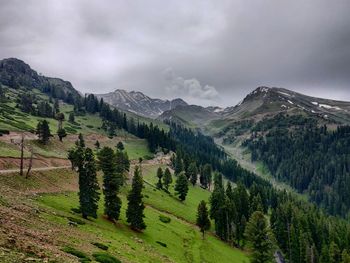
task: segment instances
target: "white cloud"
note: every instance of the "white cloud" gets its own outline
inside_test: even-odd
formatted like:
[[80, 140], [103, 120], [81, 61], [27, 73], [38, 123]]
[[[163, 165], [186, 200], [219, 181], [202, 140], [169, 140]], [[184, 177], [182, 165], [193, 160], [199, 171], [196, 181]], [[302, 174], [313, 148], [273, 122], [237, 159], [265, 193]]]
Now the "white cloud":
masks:
[[163, 71], [164, 77], [166, 81], [166, 90], [169, 96], [173, 96], [185, 98], [187, 100], [191, 103], [200, 102], [207, 105], [214, 105], [219, 99], [219, 94], [215, 87], [208, 85], [201, 86], [203, 85], [196, 78], [186, 79], [180, 76], [176, 76], [172, 68], [168, 68]]

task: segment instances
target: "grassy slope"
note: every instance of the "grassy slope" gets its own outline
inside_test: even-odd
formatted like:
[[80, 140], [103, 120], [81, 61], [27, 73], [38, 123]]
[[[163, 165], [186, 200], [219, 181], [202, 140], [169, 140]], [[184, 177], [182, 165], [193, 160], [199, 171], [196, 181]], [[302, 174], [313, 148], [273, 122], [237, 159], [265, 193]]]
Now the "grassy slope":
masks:
[[[144, 194], [149, 196], [143, 199], [147, 206], [145, 210], [147, 229], [142, 233], [137, 233], [131, 230], [127, 225], [125, 217], [126, 201], [126, 195], [129, 189], [129, 185], [124, 188], [121, 195], [123, 202], [121, 218], [115, 226], [103, 217], [103, 200], [100, 200], [98, 216], [97, 220], [83, 220], [86, 224], [73, 228], [68, 225], [68, 217], [82, 218], [71, 212], [71, 208], [78, 207], [78, 198], [76, 190], [77, 184], [77, 174], [68, 170], [60, 170], [58, 171], [34, 172], [32, 177], [28, 180], [18, 176], [0, 176], [1, 183], [0, 190], [0, 195], [7, 199], [4, 189], [13, 189], [17, 191], [26, 192], [25, 199], [32, 205], [38, 205], [39, 215], [34, 215], [26, 227], [38, 231], [42, 229], [46, 235], [51, 233], [50, 242], [54, 243], [58, 250], [67, 245], [71, 246], [86, 253], [90, 256], [99, 249], [95, 247], [90, 242], [99, 242], [110, 246], [108, 252], [125, 262], [249, 262], [248, 258], [240, 251], [232, 248], [219, 240], [211, 234], [206, 235], [206, 240], [202, 240], [200, 232], [193, 224], [194, 220], [194, 213], [196, 209], [198, 200], [207, 200], [209, 193], [199, 188], [191, 188], [187, 200], [183, 203], [179, 202], [176, 198], [154, 189], [153, 185], [145, 184]], [[157, 165], [144, 165], [143, 171], [145, 180], [151, 183], [155, 182]], [[171, 218], [171, 222], [167, 224], [163, 223], [159, 220], [159, 215], [165, 215]], [[156, 243], [157, 240], [167, 244], [166, 248]], [[44, 229], [52, 229], [53, 231], [49, 233]], [[64, 259], [58, 262], [71, 262]], [[46, 192], [39, 194], [40, 190]], [[20, 218], [28, 218], [28, 215]]]

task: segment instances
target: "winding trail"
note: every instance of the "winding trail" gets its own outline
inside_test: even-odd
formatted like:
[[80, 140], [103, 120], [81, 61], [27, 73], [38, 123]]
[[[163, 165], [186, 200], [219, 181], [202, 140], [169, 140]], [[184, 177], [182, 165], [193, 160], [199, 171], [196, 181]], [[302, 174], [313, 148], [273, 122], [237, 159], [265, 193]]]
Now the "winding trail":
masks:
[[[71, 168], [71, 166], [50, 166], [48, 167], [42, 167], [32, 168], [31, 171], [44, 171], [60, 169], [64, 169]], [[19, 173], [20, 171], [20, 169], [6, 169], [4, 170], [0, 170], [0, 174], [4, 174]], [[26, 170], [28, 169], [24, 169], [24, 172], [28, 171]]]

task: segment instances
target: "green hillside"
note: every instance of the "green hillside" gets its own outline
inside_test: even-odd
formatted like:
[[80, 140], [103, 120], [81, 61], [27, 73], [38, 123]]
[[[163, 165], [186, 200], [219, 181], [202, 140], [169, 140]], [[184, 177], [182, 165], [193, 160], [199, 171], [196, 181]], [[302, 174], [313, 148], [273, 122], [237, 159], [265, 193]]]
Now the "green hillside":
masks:
[[[233, 248], [219, 240], [211, 233], [203, 240], [199, 231], [193, 223], [193, 213], [196, 209], [197, 201], [202, 199], [207, 200], [210, 193], [198, 187], [191, 188], [187, 200], [183, 203], [173, 196], [155, 189], [153, 185], [157, 165], [144, 165], [143, 172], [146, 183], [144, 191], [145, 210], [147, 227], [144, 233], [138, 233], [131, 230], [125, 220], [126, 201], [125, 196], [130, 186], [124, 188], [121, 195], [123, 203], [121, 220], [115, 225], [103, 218], [103, 200], [99, 203], [98, 220], [83, 220], [80, 215], [75, 214], [71, 209], [79, 206], [77, 191], [77, 174], [69, 170], [63, 170], [40, 172], [35, 172], [29, 180], [16, 176], [0, 176], [1, 184], [0, 191], [5, 208], [1, 207], [1, 212], [15, 210], [15, 203], [24, 201], [21, 217], [11, 220], [19, 227], [23, 227], [23, 223], [30, 214], [31, 219], [24, 233], [17, 233], [13, 234], [18, 242], [22, 242], [22, 235], [31, 231], [38, 231], [38, 240], [43, 233], [47, 233], [48, 242], [36, 242], [36, 237], [30, 242], [33, 255], [28, 254], [24, 257], [38, 257], [38, 251], [43, 251], [42, 257], [54, 257], [59, 254], [59, 262], [76, 262], [77, 258], [61, 251], [66, 246], [72, 247], [84, 253], [92, 259], [92, 254], [101, 250], [91, 244], [96, 242], [109, 246], [107, 253], [118, 258], [123, 262], [219, 262], [250, 262], [245, 254], [238, 250]], [[160, 215], [171, 218], [170, 223], [164, 223], [159, 220]], [[68, 224], [70, 220], [79, 222], [78, 227], [73, 227]], [[18, 192], [16, 199], [6, 191], [11, 190]], [[8, 228], [11, 222], [5, 221], [4, 229]], [[38, 211], [33, 215], [32, 210]], [[23, 200], [26, 195], [29, 199]], [[51, 229], [48, 233], [45, 228]], [[3, 243], [7, 241], [0, 238]], [[83, 225], [79, 225], [81, 220]]]

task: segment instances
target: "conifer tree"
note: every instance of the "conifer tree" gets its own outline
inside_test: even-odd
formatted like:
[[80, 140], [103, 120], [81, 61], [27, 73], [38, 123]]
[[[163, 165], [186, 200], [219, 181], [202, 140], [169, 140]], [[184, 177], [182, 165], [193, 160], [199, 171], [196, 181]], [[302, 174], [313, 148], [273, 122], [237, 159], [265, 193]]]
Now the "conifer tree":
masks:
[[60, 128], [57, 132], [57, 134], [59, 138], [59, 139], [62, 143], [62, 139], [67, 136], [66, 130], [64, 128]]
[[79, 198], [80, 208], [83, 218], [87, 218], [89, 216], [97, 218], [97, 214], [98, 204], [100, 194], [99, 191], [99, 187], [96, 174], [96, 163], [94, 155], [91, 149], [82, 147], [78, 145], [75, 148], [70, 150], [68, 154], [68, 157], [72, 165], [72, 169], [77, 168], [79, 175]]
[[96, 174], [96, 164], [94, 155], [91, 149], [89, 148], [84, 150], [83, 159], [84, 164], [81, 170], [79, 168], [79, 194], [80, 208], [83, 218], [88, 218], [86, 217], [90, 216], [94, 218], [97, 218], [97, 214], [98, 204], [100, 194], [99, 191], [99, 187]]
[[77, 144], [81, 147], [85, 147], [85, 141], [82, 134], [80, 133], [79, 132]]
[[165, 190], [168, 191], [169, 187], [169, 186], [172, 182], [172, 176], [170, 171], [169, 168], [166, 168], [163, 176], [163, 185]]
[[109, 220], [117, 220], [119, 219], [121, 204], [121, 199], [117, 196], [123, 183], [123, 174], [118, 173], [116, 164], [115, 159], [115, 154], [113, 150], [108, 147], [104, 147], [98, 154], [99, 166], [103, 173], [103, 191], [105, 198], [105, 213]]
[[41, 120], [43, 121], [39, 121], [37, 125], [37, 129], [36, 132], [39, 138], [39, 141], [44, 144], [47, 144], [51, 135], [49, 125], [47, 121], [45, 120]]
[[210, 164], [206, 164], [202, 167], [200, 177], [200, 182], [202, 186], [202, 187], [211, 189], [210, 188], [210, 187], [212, 179], [212, 169]]
[[193, 186], [195, 185], [197, 181], [198, 171], [197, 167], [195, 162], [193, 162], [189, 165], [187, 174], [186, 174], [188, 179], [189, 179]]
[[175, 157], [175, 161], [174, 172], [176, 176], [178, 175], [184, 170], [184, 166], [181, 154], [179, 153], [177, 153]]
[[145, 222], [144, 222], [143, 218], [145, 217], [144, 214], [144, 208], [145, 208], [144, 204], [142, 200], [143, 194], [142, 196], [143, 180], [139, 166], [135, 166], [134, 176], [132, 182], [132, 188], [129, 193], [127, 197], [128, 203], [127, 211], [126, 212], [127, 222], [130, 223], [131, 228], [138, 231], [141, 231], [146, 228]]
[[264, 263], [271, 262], [272, 258], [272, 244], [271, 239], [269, 233], [268, 224], [263, 213], [259, 211], [255, 211], [252, 215], [246, 227], [245, 235], [247, 239], [252, 245], [252, 252], [251, 256], [252, 258], [251, 263]]
[[121, 151], [123, 151], [125, 149], [123, 144], [120, 140], [117, 145], [117, 149]]
[[72, 111], [69, 115], [69, 119], [67, 120], [71, 123], [74, 123], [75, 121], [75, 116], [73, 112]]
[[95, 145], [96, 149], [100, 149], [100, 144], [98, 140], [96, 140]]
[[157, 171], [158, 182], [157, 182], [156, 186], [158, 189], [162, 189], [163, 187], [162, 180], [164, 173], [163, 175], [163, 171], [161, 167], [159, 167]]
[[200, 229], [202, 233], [203, 239], [204, 239], [205, 230], [206, 231], [210, 229], [211, 222], [210, 224], [210, 222], [208, 210], [206, 204], [207, 203], [203, 200], [199, 203], [197, 211], [197, 218], [196, 223], [197, 225]]
[[176, 179], [175, 189], [176, 193], [179, 197], [180, 200], [183, 201], [185, 200], [188, 192], [188, 181], [186, 176], [184, 172], [181, 172], [178, 176], [177, 181]]

